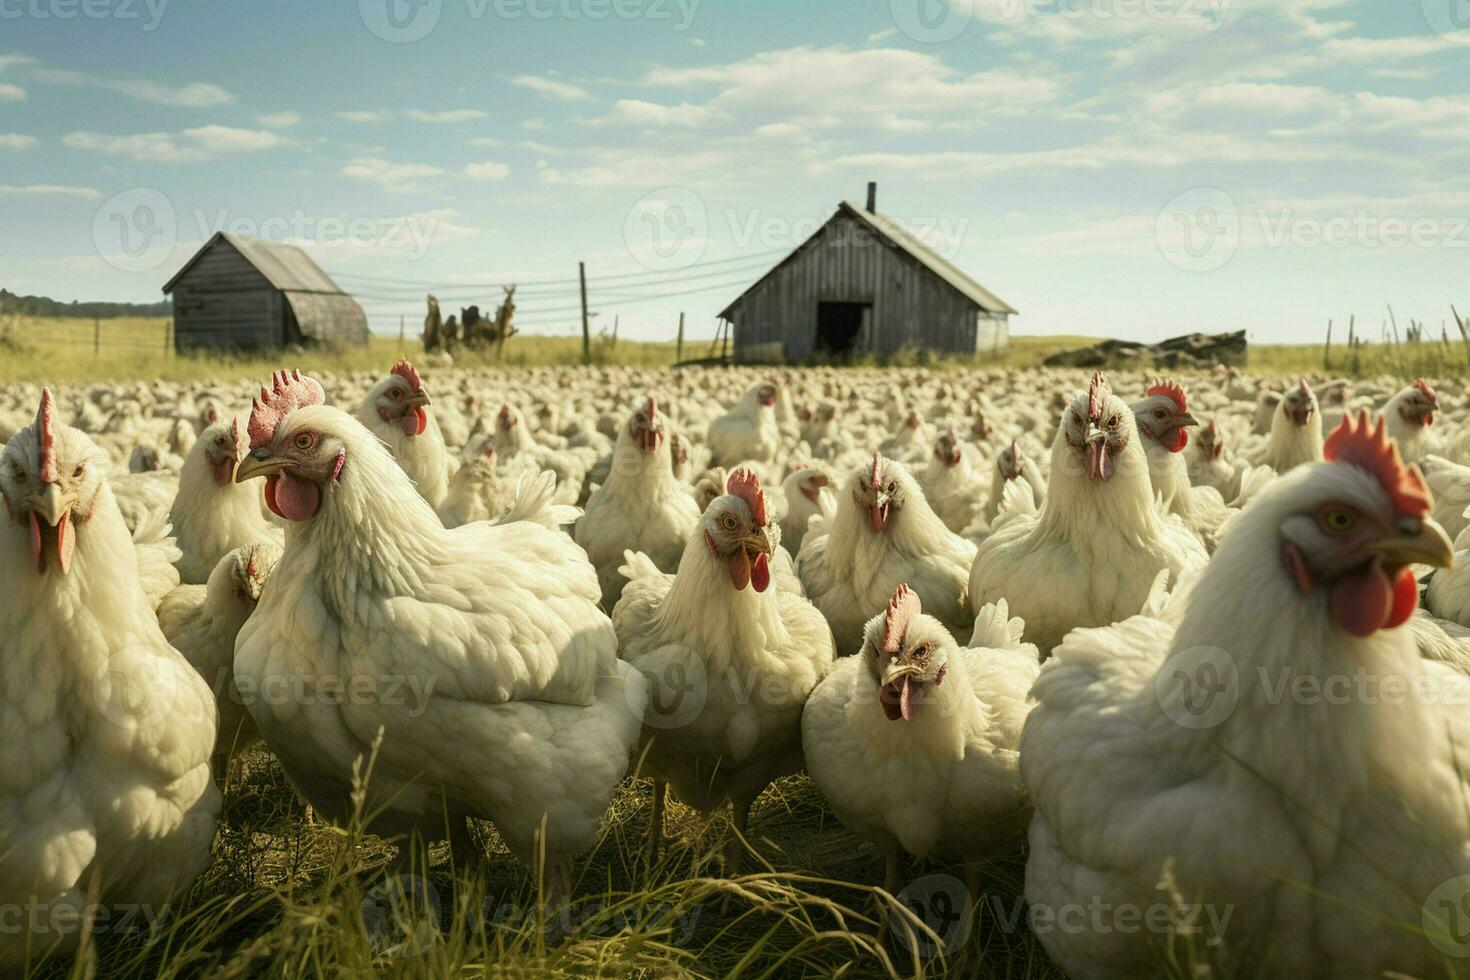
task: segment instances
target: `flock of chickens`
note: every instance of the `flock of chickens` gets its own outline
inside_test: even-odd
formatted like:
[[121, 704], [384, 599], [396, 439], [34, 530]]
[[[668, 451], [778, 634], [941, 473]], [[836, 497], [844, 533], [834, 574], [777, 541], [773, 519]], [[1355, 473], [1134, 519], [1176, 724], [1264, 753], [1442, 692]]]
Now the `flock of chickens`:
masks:
[[[1272, 386], [1229, 370], [1177, 380], [1024, 372], [530, 370], [489, 374], [445, 370], [429, 384], [403, 360], [381, 377], [276, 373], [264, 387], [141, 383], [65, 391], [0, 389], [0, 487], [7, 514], [0, 547], [0, 905], [42, 910], [0, 936], [0, 974], [79, 941], [54, 915], [97, 900], [162, 905], [206, 868], [230, 756], [261, 740], [321, 820], [371, 813], [374, 832], [444, 840], [473, 859], [469, 818], [492, 821], [513, 855], [544, 872], [550, 900], [569, 898], [572, 861], [593, 843], [612, 795], [631, 771], [655, 780], [650, 849], [659, 849], [667, 795], [704, 813], [730, 806], [742, 839], [753, 802], [775, 778], [805, 770], [844, 826], [887, 854], [885, 889], [903, 888], [905, 855], [941, 857], [972, 870], [997, 853], [1027, 848], [1026, 897], [1044, 947], [1074, 977], [1153, 974], [1163, 938], [1106, 917], [1167, 905], [1170, 929], [1279, 975], [1434, 972], [1470, 887], [1441, 908], [1430, 897], [1470, 870], [1470, 800], [1459, 754], [1470, 758], [1470, 562], [1452, 563], [1470, 499], [1470, 401], [1424, 382]], [[1320, 697], [1339, 678], [1358, 679], [1353, 697]], [[1067, 929], [1070, 908], [1111, 910]]]

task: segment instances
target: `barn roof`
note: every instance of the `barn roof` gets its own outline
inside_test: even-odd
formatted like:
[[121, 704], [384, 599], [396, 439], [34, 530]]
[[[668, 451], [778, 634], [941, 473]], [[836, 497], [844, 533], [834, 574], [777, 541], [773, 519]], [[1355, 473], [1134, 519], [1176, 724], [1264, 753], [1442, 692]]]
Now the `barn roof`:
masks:
[[960, 269], [898, 223], [878, 212], [870, 212], [848, 201], [843, 201], [831, 218], [791, 253], [745, 290], [720, 313], [720, 318], [727, 320], [738, 305], [779, 270], [797, 259], [807, 245], [819, 238], [837, 217], [847, 215], [866, 225], [890, 245], [908, 255], [987, 312], [997, 314], [1015, 314], [1017, 310], [983, 287]]
[[277, 289], [290, 292], [321, 293], [345, 295], [339, 286], [300, 248], [286, 244], [239, 236], [225, 232], [216, 232], [163, 288], [163, 293], [172, 293], [176, 285], [205, 254], [223, 242], [234, 248]]

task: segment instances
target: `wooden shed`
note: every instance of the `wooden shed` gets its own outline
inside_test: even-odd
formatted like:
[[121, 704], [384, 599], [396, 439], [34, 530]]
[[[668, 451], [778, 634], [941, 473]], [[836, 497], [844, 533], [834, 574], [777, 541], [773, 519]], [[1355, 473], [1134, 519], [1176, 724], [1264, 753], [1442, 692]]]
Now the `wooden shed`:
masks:
[[181, 351], [211, 347], [234, 348], [273, 348], [295, 343], [366, 344], [369, 337], [367, 319], [360, 305], [342, 290], [303, 250], [294, 246], [217, 232], [162, 289], [174, 299], [174, 349]]
[[821, 228], [726, 307], [719, 316], [733, 333], [735, 361], [768, 363], [802, 361], [817, 357], [839, 359], [856, 354], [889, 354], [905, 349], [972, 355], [1002, 352], [1009, 344], [1008, 318], [1017, 311], [899, 224], [876, 210], [876, 186], [870, 184], [866, 209], [845, 201]]

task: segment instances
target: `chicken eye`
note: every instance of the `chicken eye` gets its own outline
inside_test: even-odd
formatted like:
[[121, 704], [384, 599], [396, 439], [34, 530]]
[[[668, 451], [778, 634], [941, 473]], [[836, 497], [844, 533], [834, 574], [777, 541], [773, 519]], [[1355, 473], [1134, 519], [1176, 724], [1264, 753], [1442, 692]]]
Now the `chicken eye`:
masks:
[[1119, 417], [1115, 415], [1109, 418], [1107, 422], [1107, 428], [1112, 429], [1116, 429], [1120, 423]]
[[894, 494], [898, 490], [896, 482], [890, 482], [887, 486], [887, 491], [890, 495]]
[[1161, 408], [1154, 410], [1153, 414], [1154, 418], [1161, 420], [1167, 417], [1167, 412]]
[[728, 530], [734, 530], [737, 526], [738, 522], [734, 515], [726, 514], [721, 520], [722, 526]]
[[1072, 419], [1075, 424], [1079, 426], [1083, 424], [1084, 420], [1080, 413], [1074, 411], [1072, 414]]
[[395, 389], [390, 389], [389, 394], [392, 399], [396, 401], [402, 400], [404, 394], [401, 389], [393, 388]]
[[79, 463], [72, 473], [73, 478], [80, 478], [84, 475], [86, 467], [85, 468], [85, 463]]
[[1326, 507], [1319, 516], [1319, 524], [1327, 531], [1334, 534], [1342, 534], [1353, 530], [1357, 523], [1356, 516], [1344, 507]]
[[302, 450], [309, 450], [316, 444], [316, 438], [314, 434], [309, 432], [304, 432], [297, 435], [295, 439], [295, 447]]

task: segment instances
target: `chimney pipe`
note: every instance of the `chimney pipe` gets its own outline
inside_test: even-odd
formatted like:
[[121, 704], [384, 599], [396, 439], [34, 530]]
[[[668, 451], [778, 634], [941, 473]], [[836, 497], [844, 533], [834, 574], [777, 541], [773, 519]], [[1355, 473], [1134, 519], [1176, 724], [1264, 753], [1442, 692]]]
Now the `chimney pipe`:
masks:
[[870, 181], [867, 185], [867, 195], [866, 210], [870, 213], [876, 213], [877, 183]]

